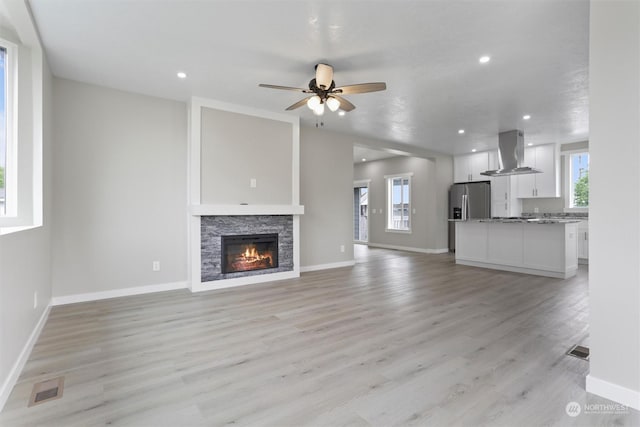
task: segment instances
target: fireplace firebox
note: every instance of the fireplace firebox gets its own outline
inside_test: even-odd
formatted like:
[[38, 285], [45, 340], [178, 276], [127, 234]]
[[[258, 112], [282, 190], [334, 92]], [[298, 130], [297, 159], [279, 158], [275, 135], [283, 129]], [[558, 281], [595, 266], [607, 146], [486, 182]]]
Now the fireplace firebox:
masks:
[[274, 268], [278, 268], [278, 234], [254, 234], [250, 235], [241, 235], [221, 236], [221, 272], [224, 274], [238, 272], [250, 271]]

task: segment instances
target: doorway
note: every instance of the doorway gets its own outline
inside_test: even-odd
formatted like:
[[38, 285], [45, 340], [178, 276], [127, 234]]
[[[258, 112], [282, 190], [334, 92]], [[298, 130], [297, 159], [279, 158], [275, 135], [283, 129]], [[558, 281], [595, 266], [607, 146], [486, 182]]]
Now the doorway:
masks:
[[367, 243], [368, 241], [369, 228], [368, 211], [369, 188], [368, 183], [354, 183], [353, 201], [354, 211], [354, 242], [361, 243]]

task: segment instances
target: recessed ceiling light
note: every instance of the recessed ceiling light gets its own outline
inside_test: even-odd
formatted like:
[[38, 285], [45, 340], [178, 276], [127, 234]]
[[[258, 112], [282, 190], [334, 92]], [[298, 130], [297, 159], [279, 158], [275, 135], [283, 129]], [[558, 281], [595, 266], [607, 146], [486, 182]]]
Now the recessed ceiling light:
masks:
[[526, 145], [531, 146], [533, 145], [533, 143], [529, 143]]
[[185, 79], [187, 76], [188, 75], [184, 72], [178, 72], [177, 75], [177, 77], [181, 79]]
[[479, 62], [482, 64], [487, 63], [489, 62], [491, 58], [488, 56], [482, 56], [479, 58]]
[[458, 134], [464, 134], [465, 132], [465, 130], [463, 129], [459, 129], [458, 132]]
[[362, 162], [366, 162], [367, 159], [366, 158], [362, 158]]
[[477, 149], [473, 149], [470, 151], [475, 152], [477, 151]]
[[524, 120], [528, 120], [532, 117], [531, 116], [527, 114], [528, 115], [524, 115], [523, 118]]
[[340, 116], [344, 116], [346, 114], [345, 111], [339, 111], [338, 115]]

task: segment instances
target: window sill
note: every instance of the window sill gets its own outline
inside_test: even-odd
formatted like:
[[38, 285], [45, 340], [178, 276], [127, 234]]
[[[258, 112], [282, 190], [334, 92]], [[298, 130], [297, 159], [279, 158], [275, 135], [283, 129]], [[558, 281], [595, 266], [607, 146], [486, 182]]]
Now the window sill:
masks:
[[0, 227], [0, 236], [16, 233], [33, 229], [41, 227], [41, 225], [31, 225], [27, 226], [18, 226]]
[[391, 229], [385, 228], [385, 232], [393, 233], [408, 234], [412, 234], [412, 231], [410, 230], [411, 229], [407, 230]]

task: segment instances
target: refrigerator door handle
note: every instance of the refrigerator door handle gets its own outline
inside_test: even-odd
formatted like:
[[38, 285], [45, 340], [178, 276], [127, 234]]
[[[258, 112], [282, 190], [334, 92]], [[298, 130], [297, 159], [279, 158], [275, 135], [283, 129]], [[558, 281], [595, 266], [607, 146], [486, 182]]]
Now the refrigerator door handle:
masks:
[[464, 222], [465, 221], [467, 220], [468, 210], [468, 196], [467, 194], [463, 194], [462, 197], [462, 207], [461, 218]]

